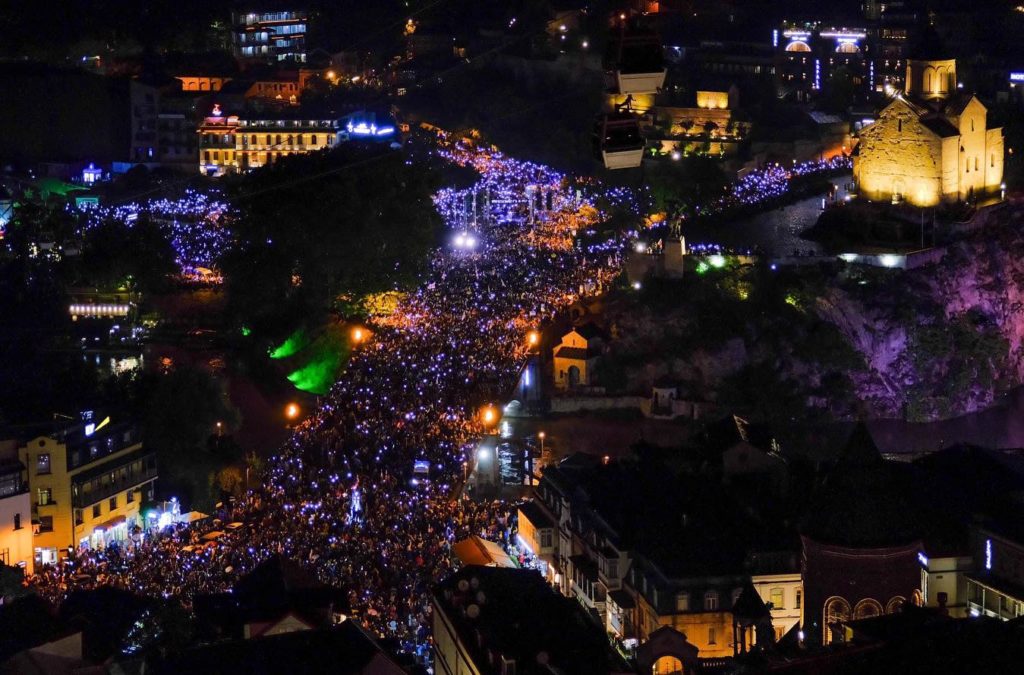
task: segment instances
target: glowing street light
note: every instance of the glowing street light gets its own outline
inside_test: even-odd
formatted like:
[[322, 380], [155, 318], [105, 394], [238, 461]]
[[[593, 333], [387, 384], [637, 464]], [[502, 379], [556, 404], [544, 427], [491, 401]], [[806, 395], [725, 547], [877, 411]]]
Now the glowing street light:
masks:
[[291, 402], [286, 406], [285, 411], [285, 415], [287, 419], [292, 420], [297, 419], [300, 413], [300, 409], [297, 403]]
[[493, 426], [497, 421], [497, 412], [493, 405], [486, 405], [481, 412], [481, 419], [486, 426]]
[[358, 345], [364, 341], [368, 336], [367, 331], [361, 327], [357, 326], [352, 329], [351, 334], [351, 338], [353, 343]]
[[537, 435], [540, 442], [540, 448], [541, 456], [543, 457], [545, 450], [545, 441], [546, 435], [544, 431], [539, 431]]
[[527, 333], [527, 344], [531, 347], [535, 347], [539, 344], [540, 338], [539, 332], [535, 330], [532, 330]]

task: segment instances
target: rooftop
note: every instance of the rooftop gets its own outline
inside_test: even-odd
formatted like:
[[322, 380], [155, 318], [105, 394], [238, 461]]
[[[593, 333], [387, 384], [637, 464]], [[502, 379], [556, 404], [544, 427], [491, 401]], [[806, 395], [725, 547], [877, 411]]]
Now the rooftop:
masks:
[[594, 622], [575, 600], [562, 596], [548, 586], [541, 575], [535, 571], [471, 566], [461, 570], [438, 585], [435, 591], [435, 602], [443, 610], [478, 665], [490, 673], [486, 651], [492, 650], [515, 662], [518, 675], [550, 675], [553, 671], [564, 675], [597, 675], [628, 672], [628, 667], [612, 649], [601, 626]]

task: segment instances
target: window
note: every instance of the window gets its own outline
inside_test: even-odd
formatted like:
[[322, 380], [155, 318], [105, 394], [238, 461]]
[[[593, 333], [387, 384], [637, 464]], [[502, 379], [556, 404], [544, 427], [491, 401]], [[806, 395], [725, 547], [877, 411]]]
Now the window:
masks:
[[784, 609], [784, 589], [780, 588], [772, 588], [770, 592], [770, 600], [773, 609]]
[[898, 120], [898, 132], [901, 133], [902, 131], [902, 119]]
[[718, 609], [719, 601], [719, 597], [717, 591], [707, 591], [704, 596], [704, 609], [707, 611], [714, 611]]
[[618, 578], [618, 559], [612, 559], [608, 560], [607, 567], [607, 573], [608, 577], [613, 578]]
[[717, 631], [715, 627], [709, 627], [708, 632], [708, 644], [711, 645], [716, 644]]
[[689, 595], [686, 593], [678, 593], [676, 596], [676, 612], [684, 612], [689, 611]]
[[[125, 493], [126, 497], [126, 503], [131, 503], [135, 501], [135, 495], [134, 490], [129, 490]], [[549, 537], [550, 539], [550, 534]]]
[[53, 532], [53, 516], [41, 516], [39, 519], [39, 533], [49, 532]]
[[74, 509], [74, 524], [77, 526], [83, 524], [83, 513], [81, 509]]
[[22, 529], [21, 520], [21, 513], [14, 513], [14, 530], [18, 530]]
[[114, 511], [117, 507], [117, 499], [116, 494], [109, 499], [108, 508], [109, 511]]
[[42, 453], [37, 456], [37, 464], [36, 473], [41, 475], [50, 473], [50, 453]]
[[92, 518], [95, 519], [101, 517], [101, 504], [98, 503], [92, 506]]
[[795, 608], [800, 609], [802, 605], [802, 590], [797, 590], [795, 596]]
[[52, 488], [39, 488], [37, 491], [37, 504], [41, 506], [46, 505], [53, 503], [52, 496]]

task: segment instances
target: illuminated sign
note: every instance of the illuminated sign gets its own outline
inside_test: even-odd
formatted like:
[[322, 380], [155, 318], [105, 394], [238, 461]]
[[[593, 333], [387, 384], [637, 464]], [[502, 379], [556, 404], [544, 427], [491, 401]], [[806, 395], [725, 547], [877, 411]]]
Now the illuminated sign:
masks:
[[922, 552], [917, 552], [917, 558], [919, 562], [923, 567], [927, 569], [929, 562], [927, 556]]
[[87, 437], [91, 436], [94, 434], [96, 426], [94, 423], [90, 423], [85, 426], [84, 431], [84, 435]]
[[222, 112], [219, 104], [214, 104], [211, 114], [211, 116], [217, 118], [222, 117]]
[[1024, 83], [1024, 72], [1011, 72], [1009, 76], [1010, 82], [1020, 83]]
[[866, 33], [862, 32], [846, 31], [830, 31], [820, 33], [821, 37], [830, 38], [835, 38], [844, 41], [848, 40], [853, 41], [866, 38]]
[[985, 546], [985, 570], [992, 570], [992, 539], [986, 539]]
[[788, 30], [783, 32], [783, 36], [787, 38], [795, 38], [799, 40], [803, 40], [808, 38], [812, 35], [808, 32], [804, 31], [796, 31]]
[[776, 29], [772, 31], [773, 48], [774, 47], [778, 47], [779, 41], [779, 31]]
[[395, 131], [394, 126], [386, 126], [378, 127], [372, 123], [361, 122], [354, 124], [350, 120], [346, 126], [347, 131], [352, 134], [357, 136], [380, 137], [392, 135]]

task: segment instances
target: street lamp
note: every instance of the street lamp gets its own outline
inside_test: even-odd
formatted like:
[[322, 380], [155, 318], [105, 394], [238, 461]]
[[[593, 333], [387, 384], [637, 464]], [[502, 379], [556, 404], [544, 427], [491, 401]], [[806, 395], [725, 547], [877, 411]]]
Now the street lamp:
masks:
[[481, 412], [481, 418], [484, 424], [489, 427], [496, 423], [497, 419], [497, 413], [493, 405], [486, 405]]
[[288, 420], [293, 420], [297, 419], [300, 413], [300, 409], [297, 403], [292, 402], [287, 405], [285, 409], [285, 415]]
[[539, 344], [540, 338], [540, 333], [536, 330], [532, 330], [527, 333], [527, 344], [531, 347], [535, 347]]
[[540, 448], [541, 456], [543, 457], [545, 449], [544, 441], [545, 442], [546, 435], [544, 431], [540, 431], [537, 435], [540, 442]]
[[351, 338], [353, 343], [358, 345], [362, 342], [368, 337], [367, 332], [361, 327], [357, 326], [352, 329], [351, 334]]

